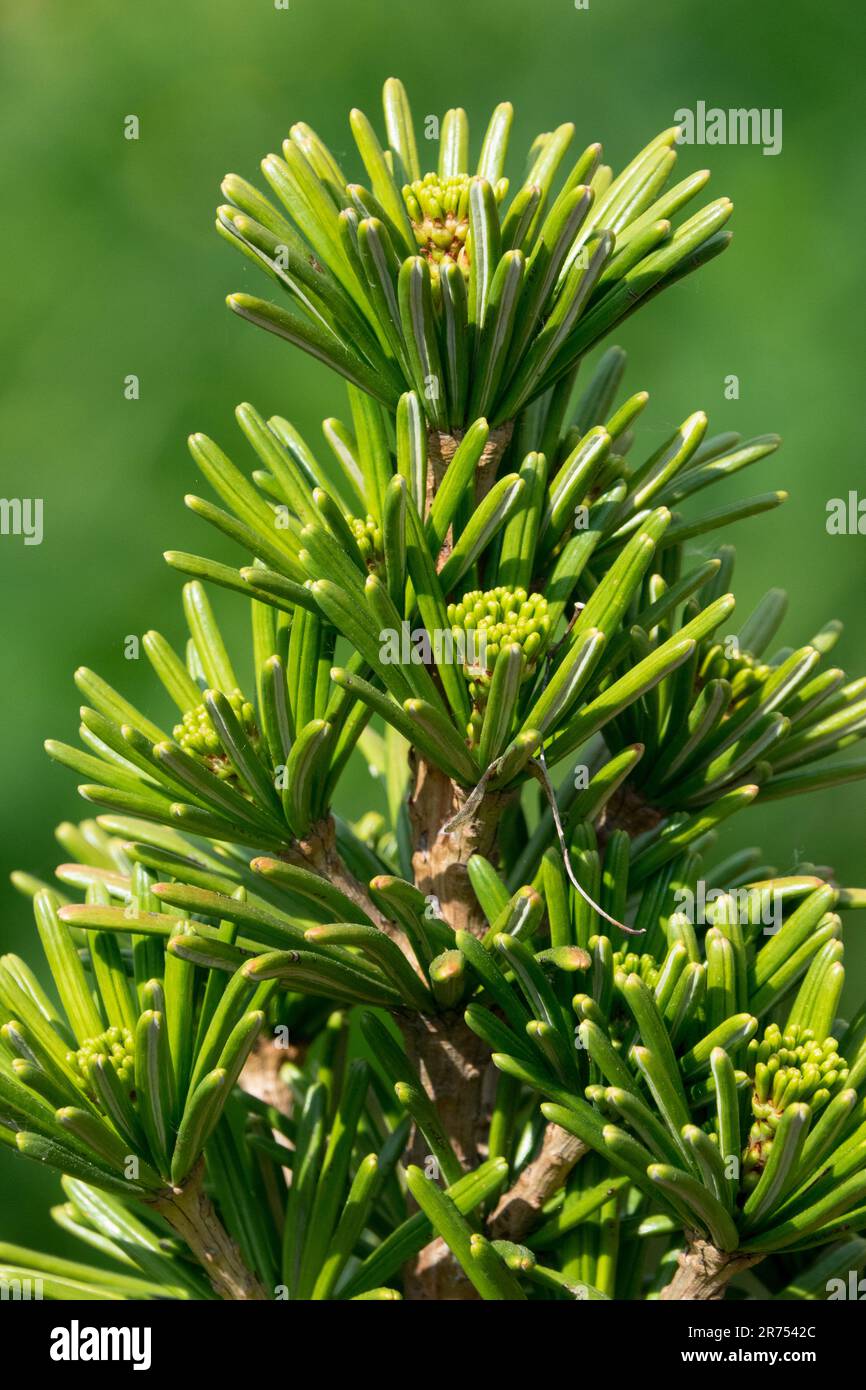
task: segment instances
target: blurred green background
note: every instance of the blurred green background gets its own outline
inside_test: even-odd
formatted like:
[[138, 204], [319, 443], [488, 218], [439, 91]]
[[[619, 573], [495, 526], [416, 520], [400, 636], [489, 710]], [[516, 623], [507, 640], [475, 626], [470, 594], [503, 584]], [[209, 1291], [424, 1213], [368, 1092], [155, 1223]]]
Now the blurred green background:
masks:
[[[346, 113], [355, 104], [379, 121], [381, 83], [393, 72], [405, 79], [417, 118], [463, 104], [479, 140], [491, 107], [506, 97], [515, 103], [514, 153], [520, 159], [535, 133], [573, 119], [580, 147], [597, 138], [616, 169], [685, 106], [783, 108], [783, 149], [775, 158], [752, 146], [682, 149], [681, 169], [714, 168], [711, 192], [735, 199], [734, 245], [720, 260], [640, 313], [617, 338], [632, 352], [629, 386], [653, 394], [639, 443], [648, 452], [694, 408], [709, 411], [712, 430], [779, 431], [786, 446], [757, 472], [726, 484], [728, 497], [784, 486], [792, 500], [765, 520], [737, 526], [741, 613], [771, 584], [788, 587], [792, 602], [781, 641], [804, 641], [831, 615], [847, 625], [835, 658], [855, 672], [864, 670], [864, 539], [825, 534], [825, 502], [859, 485], [863, 419], [861, 373], [862, 265], [850, 232], [863, 224], [862, 142], [854, 54], [865, 23], [854, 7], [816, 7], [811, 0], [755, 1], [591, 0], [583, 11], [570, 0], [443, 0], [423, 10], [399, 0], [291, 0], [285, 11], [269, 0], [148, 0], [142, 4], [7, 0], [0, 23], [0, 126], [4, 139], [2, 457], [4, 496], [44, 498], [45, 538], [39, 547], [0, 537], [4, 671], [0, 692], [2, 946], [35, 955], [28, 907], [8, 885], [8, 871], [20, 866], [47, 877], [57, 859], [52, 826], [85, 813], [72, 775], [48, 763], [40, 742], [48, 735], [75, 742], [78, 700], [70, 675], [84, 661], [141, 702], [154, 699], [149, 667], [123, 661], [123, 638], [155, 627], [180, 638], [179, 581], [160, 560], [169, 547], [229, 557], [232, 549], [183, 509], [182, 494], [198, 488], [184, 436], [201, 428], [244, 457], [231, 411], [241, 399], [288, 416], [314, 441], [321, 417], [346, 412], [341, 384], [300, 354], [232, 317], [223, 305], [226, 292], [265, 284], [212, 230], [220, 179], [229, 169], [256, 180], [258, 163], [303, 118], [355, 169]], [[834, 865], [843, 881], [866, 882], [862, 840], [864, 791], [856, 786], [746, 813], [730, 825], [726, 846], [762, 841], [783, 871], [805, 858]], [[69, 1248], [46, 1210], [60, 1193], [56, 1179], [13, 1159], [0, 1151], [0, 1238]], [[230, 595], [216, 597], [228, 631], [245, 629], [243, 606]], [[861, 986], [866, 980], [866, 951], [855, 938], [848, 957]], [[140, 400], [126, 401], [122, 383], [129, 372], [141, 378]], [[132, 113], [141, 121], [138, 142], [123, 139], [123, 120]], [[724, 378], [739, 376], [740, 400], [724, 399]], [[366, 787], [355, 786], [349, 809], [360, 811]]]

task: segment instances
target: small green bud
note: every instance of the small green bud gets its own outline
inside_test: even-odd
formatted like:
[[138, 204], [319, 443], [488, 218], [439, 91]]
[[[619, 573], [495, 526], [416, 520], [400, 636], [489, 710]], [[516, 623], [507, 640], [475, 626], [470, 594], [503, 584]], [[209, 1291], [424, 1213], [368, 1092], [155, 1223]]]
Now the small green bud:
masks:
[[129, 1029], [111, 1026], [98, 1036], [85, 1040], [78, 1049], [67, 1053], [67, 1063], [77, 1071], [85, 1082], [89, 1082], [88, 1067], [93, 1060], [100, 1057], [110, 1063], [124, 1088], [131, 1093], [134, 1087], [134, 1048], [132, 1035]]
[[370, 572], [379, 572], [384, 565], [384, 551], [381, 527], [369, 513], [365, 518], [349, 517], [348, 522], [362, 557]]
[[[203, 703], [184, 713], [181, 722], [173, 728], [173, 738], [183, 750], [204, 762], [214, 774], [224, 780], [232, 779], [235, 775], [233, 767], [214, 727], [206, 707]], [[238, 689], [227, 696], [230, 705], [243, 731], [254, 747], [258, 749], [260, 741], [254, 708]]]
[[492, 590], [467, 592], [458, 602], [447, 604], [446, 614], [456, 640], [465, 639], [463, 668], [473, 705], [473, 715], [468, 729], [470, 744], [474, 746], [479, 736], [494, 666], [504, 645], [520, 645], [525, 660], [524, 679], [534, 672], [548, 640], [550, 624], [546, 599], [540, 594], [500, 586]]
[[464, 173], [440, 180], [437, 174], [429, 173], [423, 178], [403, 188], [403, 196], [420, 254], [428, 261], [434, 285], [438, 284], [440, 265], [447, 261], [457, 264], [468, 279], [470, 262], [468, 205], [469, 201], [469, 177]]
[[792, 1026], [783, 1034], [777, 1024], [769, 1024], [761, 1039], [755, 1038], [748, 1043], [746, 1066], [753, 1078], [751, 1106], [754, 1118], [743, 1160], [743, 1186], [748, 1193], [755, 1187], [766, 1164], [775, 1134], [785, 1109], [794, 1103], [806, 1103], [817, 1114], [843, 1086], [848, 1074], [847, 1062], [838, 1054], [836, 1039], [828, 1037], [819, 1042], [811, 1030]]

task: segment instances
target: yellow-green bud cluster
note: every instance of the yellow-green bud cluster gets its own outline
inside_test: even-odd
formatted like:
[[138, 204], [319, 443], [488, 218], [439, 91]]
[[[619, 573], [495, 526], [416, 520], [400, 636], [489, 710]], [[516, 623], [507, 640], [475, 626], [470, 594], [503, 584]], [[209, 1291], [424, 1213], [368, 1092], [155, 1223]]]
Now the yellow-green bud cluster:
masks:
[[659, 971], [659, 965], [654, 956], [648, 953], [640, 953], [620, 950], [613, 953], [613, 973], [615, 978], [620, 972], [624, 975], [636, 974], [649, 988], [654, 989], [658, 979]]
[[464, 654], [462, 669], [468, 681], [473, 708], [467, 732], [473, 746], [479, 738], [493, 670], [500, 652], [505, 646], [516, 644], [521, 648], [525, 662], [524, 678], [534, 671], [547, 643], [550, 627], [547, 601], [541, 594], [500, 586], [488, 591], [474, 590], [463, 595], [459, 602], [448, 604], [446, 612], [455, 642]]
[[[173, 730], [174, 739], [186, 752], [201, 759], [215, 775], [225, 780], [234, 777], [234, 769], [222, 744], [205, 705], [201, 704], [184, 713], [182, 720]], [[237, 688], [227, 696], [230, 705], [246, 736], [257, 750], [259, 745], [259, 737], [254, 708]]]
[[773, 669], [747, 651], [731, 654], [724, 643], [716, 643], [708, 650], [698, 671], [698, 682], [701, 686], [714, 679], [724, 679], [730, 681], [732, 688], [732, 698], [734, 702], [742, 700], [762, 685]]
[[368, 514], [365, 518], [348, 517], [349, 525], [364, 562], [370, 570], [378, 570], [384, 562], [382, 530], [380, 526], [372, 516]]
[[[613, 952], [612, 971], [614, 980], [620, 980], [631, 974], [636, 974], [650, 990], [655, 990], [659, 978], [660, 968], [658, 960], [652, 954], [622, 949]], [[608, 1023], [609, 1034], [615, 1047], [620, 1050], [624, 1042], [632, 1033], [632, 1018], [621, 1008], [613, 1007], [610, 1012]]]
[[526, 663], [527, 675], [534, 669], [548, 639], [550, 623], [546, 598], [538, 593], [527, 594], [524, 588], [511, 589], [501, 586], [488, 591], [475, 590], [464, 594], [458, 603], [450, 603], [447, 607], [447, 616], [455, 638], [465, 638], [471, 633], [483, 634], [484, 641], [468, 643], [466, 650], [478, 652], [485, 662], [483, 669], [470, 663], [464, 664], [464, 673], [470, 678], [491, 674], [501, 649], [507, 645], [516, 644], [521, 647]]
[[843, 1087], [848, 1074], [847, 1062], [838, 1053], [836, 1040], [831, 1037], [818, 1041], [811, 1030], [792, 1026], [783, 1033], [777, 1024], [770, 1024], [761, 1039], [752, 1039], [747, 1048], [747, 1068], [753, 1079], [752, 1110], [754, 1117], [743, 1162], [743, 1186], [747, 1192], [755, 1186], [767, 1161], [774, 1137], [784, 1111], [792, 1103], [807, 1103], [815, 1114]]
[[98, 1036], [85, 1040], [77, 1050], [67, 1053], [67, 1061], [80, 1075], [83, 1081], [89, 1084], [88, 1066], [93, 1060], [100, 1057], [110, 1063], [125, 1090], [131, 1092], [134, 1087], [134, 1051], [132, 1034], [128, 1028], [111, 1026]]
[[438, 281], [439, 264], [449, 260], [458, 265], [467, 277], [469, 273], [469, 250], [467, 240], [469, 229], [469, 177], [463, 174], [442, 178], [434, 173], [428, 173], [424, 178], [404, 187], [403, 196], [420, 252], [428, 261], [434, 281]]

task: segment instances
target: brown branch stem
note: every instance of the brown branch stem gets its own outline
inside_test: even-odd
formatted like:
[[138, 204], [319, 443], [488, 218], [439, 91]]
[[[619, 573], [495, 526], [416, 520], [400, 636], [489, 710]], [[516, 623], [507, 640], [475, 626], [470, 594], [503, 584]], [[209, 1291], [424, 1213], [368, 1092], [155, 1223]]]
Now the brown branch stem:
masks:
[[[480, 937], [488, 927], [469, 880], [467, 863], [474, 852], [495, 860], [498, 821], [509, 798], [491, 793], [453, 830], [443, 828], [466, 806], [468, 793], [414, 750], [409, 751], [413, 786], [409, 800], [414, 886], [437, 902], [440, 917], [454, 930], [467, 930]], [[438, 1014], [401, 1014], [398, 1018], [407, 1050], [461, 1165], [468, 1170], [478, 1164], [489, 1119], [485, 1080], [490, 1070], [489, 1049], [469, 1030], [459, 1009]], [[418, 1300], [468, 1300], [478, 1296], [443, 1242], [435, 1239], [412, 1262], [406, 1275], [407, 1297]], [[449, 434], [429, 430], [426, 515], [464, 434], [460, 431]], [[475, 470], [474, 500], [477, 506], [487, 494], [512, 435], [512, 422], [491, 431]], [[336, 875], [342, 871], [328, 832], [319, 833], [317, 845], [301, 846], [301, 851], [357, 902], [359, 898]], [[426, 1141], [416, 1126], [410, 1140], [410, 1159], [424, 1169], [428, 1157]], [[436, 563], [440, 569], [451, 550], [450, 532]], [[394, 929], [370, 913], [385, 931]]]
[[184, 1242], [205, 1271], [214, 1290], [222, 1299], [237, 1301], [267, 1301], [268, 1295], [256, 1276], [246, 1265], [239, 1249], [223, 1226], [203, 1187], [203, 1164], [199, 1163], [182, 1187], [174, 1188], [153, 1203], [154, 1207]]
[[471, 886], [467, 865], [472, 853], [495, 859], [498, 823], [513, 794], [487, 793], [473, 813], [455, 830], [446, 832], [443, 828], [466, 804], [468, 794], [445, 774], [424, 759], [413, 755], [414, 787], [408, 804], [413, 846], [412, 860], [415, 883], [422, 893], [436, 898], [443, 918], [454, 931], [467, 930], [480, 937], [487, 930], [487, 924]]
[[760, 1262], [763, 1256], [738, 1252], [724, 1253], [704, 1239], [694, 1236], [688, 1239], [687, 1247], [678, 1256], [678, 1268], [670, 1282], [660, 1293], [660, 1300], [695, 1301], [718, 1301], [724, 1298], [727, 1284], [736, 1275]]
[[615, 828], [625, 830], [633, 837], [653, 829], [663, 821], [666, 813], [654, 806], [626, 781], [614, 794], [607, 803], [595, 827], [599, 848], [603, 849]]
[[[443, 828], [466, 805], [467, 793], [427, 761], [412, 754], [414, 783], [409, 805], [415, 883], [422, 893], [436, 898], [440, 916], [454, 930], [465, 930], [480, 937], [488, 927], [469, 880], [467, 864], [473, 852], [496, 858], [496, 831], [506, 798], [496, 794], [483, 797], [475, 812], [450, 832]], [[405, 1015], [400, 1021], [407, 1049], [461, 1164], [468, 1169], [478, 1164], [488, 1119], [484, 1082], [490, 1065], [488, 1049], [465, 1023], [460, 1010], [436, 1015]], [[468, 1300], [476, 1293], [441, 1240], [435, 1240], [422, 1251], [407, 1271], [407, 1297], [420, 1300]], [[411, 1138], [411, 1159], [423, 1168], [428, 1146], [417, 1129]]]
[[[489, 1049], [464, 1023], [461, 1009], [437, 1015], [404, 1014], [398, 1020], [405, 1042], [407, 1054], [436, 1108], [439, 1119], [462, 1166], [468, 1171], [479, 1164], [484, 1112], [484, 1081], [489, 1064]], [[406, 1297], [415, 1300], [455, 1301], [477, 1298], [474, 1289], [443, 1242], [437, 1239], [424, 1248], [408, 1268], [406, 1274]], [[409, 1161], [426, 1170], [430, 1156], [428, 1143], [416, 1125], [410, 1138]]]
[[539, 1219], [544, 1205], [565, 1183], [574, 1166], [588, 1150], [584, 1143], [552, 1122], [545, 1129], [540, 1152], [522, 1171], [513, 1186], [503, 1194], [488, 1221], [488, 1232], [491, 1239], [502, 1239], [518, 1242], [531, 1231]]
[[[427, 513], [466, 431], [458, 429], [452, 433], [428, 430], [428, 459], [426, 511]], [[483, 500], [495, 480], [499, 465], [511, 439], [514, 426], [513, 421], [509, 421], [491, 430], [475, 469], [475, 492], [474, 501], [476, 506]], [[444, 563], [451, 551], [450, 532], [439, 558], [439, 569]]]
[[334, 820], [330, 816], [314, 824], [306, 838], [294, 842], [293, 850], [286, 856], [290, 861], [316, 873], [330, 882], [366, 914], [372, 923], [403, 946], [405, 940], [399, 928], [382, 914], [373, 901], [366, 887], [354, 875], [345, 863], [337, 847]]

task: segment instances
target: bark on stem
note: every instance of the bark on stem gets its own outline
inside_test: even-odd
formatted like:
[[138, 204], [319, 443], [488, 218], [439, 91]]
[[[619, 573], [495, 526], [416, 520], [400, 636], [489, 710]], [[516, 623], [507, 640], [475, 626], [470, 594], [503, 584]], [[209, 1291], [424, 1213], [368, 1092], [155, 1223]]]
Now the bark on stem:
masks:
[[[485, 1074], [489, 1064], [489, 1049], [464, 1023], [461, 1010], [437, 1015], [408, 1014], [399, 1020], [409, 1059], [417, 1070], [427, 1093], [434, 1101], [440, 1121], [462, 1166], [468, 1171], [478, 1165]], [[478, 1296], [444, 1242], [437, 1239], [424, 1248], [408, 1268], [406, 1274], [406, 1297], [412, 1300], [456, 1301], [474, 1299]], [[409, 1161], [425, 1170], [429, 1156], [427, 1143], [417, 1126], [411, 1135]]]
[[546, 1202], [563, 1186], [576, 1163], [588, 1150], [584, 1143], [555, 1124], [550, 1122], [546, 1128], [539, 1156], [525, 1167], [513, 1187], [504, 1193], [489, 1219], [488, 1232], [491, 1239], [500, 1239], [518, 1242], [529, 1233], [536, 1223]]
[[408, 804], [413, 846], [412, 860], [415, 883], [422, 893], [436, 897], [443, 918], [453, 930], [467, 930], [480, 937], [487, 930], [487, 924], [471, 886], [467, 866], [470, 855], [477, 853], [494, 858], [498, 823], [512, 794], [490, 793], [485, 795], [471, 817], [454, 830], [446, 833], [443, 828], [466, 803], [467, 794], [444, 773], [422, 758], [414, 758], [414, 787]]
[[[455, 430], [453, 434], [431, 430], [428, 434], [428, 463], [426, 509], [428, 511], [464, 435], [465, 430]], [[495, 480], [499, 464], [511, 439], [513, 431], [513, 421], [509, 421], [491, 431], [477, 464], [475, 472], [475, 493], [474, 500], [476, 506], [483, 500]], [[440, 568], [450, 551], [451, 547], [449, 539], [440, 558]]]
[[293, 1100], [291, 1090], [281, 1078], [281, 1068], [287, 1061], [303, 1067], [307, 1049], [307, 1043], [282, 1046], [266, 1035], [260, 1035], [256, 1040], [241, 1073], [239, 1083], [242, 1089], [288, 1118], [293, 1112]]
[[313, 825], [307, 837], [296, 842], [292, 850], [286, 857], [292, 862], [316, 873], [338, 888], [351, 901], [361, 908], [373, 924], [404, 947], [405, 939], [400, 929], [379, 911], [366, 888], [351, 872], [340, 855], [336, 842], [336, 833], [333, 818], [329, 816]]
[[[415, 885], [424, 893], [436, 897], [441, 916], [453, 930], [465, 930], [481, 937], [488, 925], [473, 892], [466, 865], [473, 852], [495, 857], [496, 828], [507, 798], [496, 794], [484, 797], [473, 815], [454, 831], [447, 832], [442, 828], [465, 804], [467, 794], [424, 758], [414, 758], [414, 788], [409, 803]], [[400, 1021], [408, 1053], [419, 1073], [460, 1162], [467, 1170], [477, 1165], [484, 1136], [486, 1113], [483, 1084], [489, 1064], [489, 1050], [464, 1022], [461, 1009], [439, 1015], [407, 1015]], [[418, 1300], [469, 1300], [478, 1296], [441, 1239], [425, 1247], [407, 1271], [407, 1297]], [[424, 1168], [428, 1146], [417, 1129], [411, 1140], [411, 1161]]]
[[633, 837], [655, 828], [665, 817], [665, 813], [650, 803], [626, 781], [613, 795], [600, 816], [595, 826], [599, 849], [603, 850], [613, 830], [624, 829]]
[[[442, 917], [453, 930], [466, 930], [481, 937], [487, 925], [469, 880], [467, 862], [474, 852], [496, 859], [496, 829], [507, 799], [500, 795], [485, 795], [474, 814], [453, 832], [442, 829], [465, 804], [467, 794], [442, 772], [413, 752], [411, 756], [413, 787], [409, 803], [414, 881], [422, 893], [436, 897]], [[400, 1019], [406, 1046], [461, 1164], [467, 1169], [476, 1166], [486, 1134], [485, 1076], [490, 1067], [488, 1048], [466, 1027], [461, 1010], [435, 1015], [406, 1015]], [[478, 1296], [443, 1242], [436, 1239], [421, 1252], [407, 1271], [407, 1297], [418, 1300], [470, 1300]], [[462, 430], [451, 434], [428, 431], [427, 514], [463, 436]], [[476, 507], [488, 492], [513, 432], [512, 421], [492, 431], [476, 467], [474, 500]], [[411, 1138], [411, 1160], [424, 1167], [427, 1145], [417, 1129]], [[452, 539], [450, 531], [436, 563], [440, 570], [451, 551]]]
[[719, 1250], [709, 1242], [698, 1237], [691, 1237], [685, 1250], [678, 1255], [678, 1268], [673, 1278], [659, 1295], [661, 1300], [694, 1301], [719, 1301], [724, 1297], [727, 1284], [735, 1275], [759, 1263], [763, 1256], [736, 1252], [727, 1253]]
[[201, 1162], [184, 1185], [159, 1198], [153, 1205], [188, 1247], [205, 1271], [212, 1286], [221, 1299], [236, 1301], [267, 1301], [268, 1295], [254, 1274], [246, 1265], [237, 1246], [223, 1226], [203, 1188], [203, 1166]]

